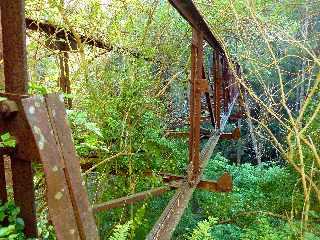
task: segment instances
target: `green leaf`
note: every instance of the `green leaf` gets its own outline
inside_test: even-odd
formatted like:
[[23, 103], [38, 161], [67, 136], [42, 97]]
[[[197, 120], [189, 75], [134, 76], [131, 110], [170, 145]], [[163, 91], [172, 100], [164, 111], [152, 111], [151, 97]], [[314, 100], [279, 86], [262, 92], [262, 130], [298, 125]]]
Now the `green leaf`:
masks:
[[11, 147], [15, 147], [16, 145], [16, 141], [13, 139], [11, 139], [9, 140], [4, 143], [6, 145], [4, 146]]
[[8, 133], [10, 132], [6, 133], [2, 135], [1, 136], [1, 140], [4, 142], [10, 139], [11, 137], [10, 133]]
[[10, 225], [7, 227], [1, 227], [0, 230], [0, 237], [5, 237], [11, 234], [12, 233], [14, 233], [15, 229], [15, 225]]
[[0, 222], [2, 222], [6, 216], [5, 212], [1, 209], [0, 210]]
[[1, 138], [2, 142], [0, 143], [0, 147], [15, 147], [16, 145], [16, 140], [12, 138], [12, 137], [9, 132], [7, 133], [6, 133], [2, 135], [1, 134]]

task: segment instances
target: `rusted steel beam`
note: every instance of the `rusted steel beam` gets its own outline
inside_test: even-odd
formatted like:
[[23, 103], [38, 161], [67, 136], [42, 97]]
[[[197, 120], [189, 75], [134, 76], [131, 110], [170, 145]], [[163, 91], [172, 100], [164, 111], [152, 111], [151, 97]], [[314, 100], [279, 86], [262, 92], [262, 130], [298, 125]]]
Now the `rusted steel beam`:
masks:
[[3, 37], [3, 51], [4, 59], [5, 87], [6, 92], [14, 93], [23, 94], [27, 93], [27, 76], [26, 53], [26, 37], [25, 33], [24, 12], [24, 1], [20, 0], [1, 0], [1, 18]]
[[[71, 93], [71, 86], [69, 70], [69, 56], [68, 52], [60, 52], [59, 58], [60, 64], [60, 71], [59, 86], [63, 93], [70, 95]], [[72, 100], [69, 95], [65, 100], [65, 104], [70, 110], [72, 107]]]
[[219, 129], [221, 125], [221, 98], [222, 92], [221, 94], [222, 88], [221, 69], [220, 55], [216, 52], [214, 52], [213, 55], [213, 66], [214, 86], [214, 109], [215, 125], [217, 129]]
[[217, 50], [222, 54], [224, 54], [224, 51], [221, 44], [220, 43], [214, 36], [209, 27], [192, 1], [193, 0], [169, 0], [170, 4], [190, 23], [190, 25], [198, 31], [203, 33], [203, 35], [204, 39], [208, 42], [211, 47]]
[[[23, 113], [23, 108], [21, 104], [21, 99], [29, 97], [26, 95], [7, 93], [0, 93], [0, 96], [9, 99], [0, 103], [0, 133], [9, 132], [16, 140], [16, 144], [15, 148], [11, 148], [1, 149], [0, 153], [12, 156], [19, 159], [30, 162], [31, 161], [35, 162], [39, 162], [39, 155], [37, 151], [35, 139], [31, 135], [31, 131], [30, 127], [27, 122]], [[18, 111], [15, 110], [18, 108]]]
[[[25, 20], [27, 29], [35, 31], [40, 31], [52, 36], [55, 36], [55, 39], [68, 41], [71, 47], [71, 50], [67, 43], [65, 47], [64, 51], [76, 50], [77, 48], [77, 43], [76, 38], [72, 32], [65, 29], [49, 23], [40, 22], [32, 19], [30, 18], [26, 18]], [[100, 40], [96, 39], [83, 35], [79, 34], [81, 42], [93, 46], [104, 49], [108, 51], [112, 51], [114, 47], [110, 45], [105, 43]]]
[[229, 70], [227, 60], [224, 56], [223, 61], [223, 73], [222, 78], [223, 78], [222, 82], [223, 94], [223, 106], [224, 112], [226, 112], [228, 111], [229, 97]]
[[93, 205], [93, 210], [95, 213], [108, 210], [110, 209], [123, 207], [127, 205], [133, 204], [139, 201], [142, 201], [153, 196], [158, 196], [163, 194], [169, 191], [175, 189], [169, 186], [163, 186], [165, 187], [161, 187], [153, 189], [147, 191], [134, 194], [120, 198], [116, 199], [104, 203]]
[[12, 161], [11, 164], [14, 195], [15, 204], [19, 207], [21, 211], [20, 215], [23, 219], [25, 223], [25, 234], [30, 237], [36, 237], [37, 235], [36, 215], [35, 200], [34, 188], [33, 183], [33, 170], [31, 166], [31, 162], [26, 161], [22, 159], [19, 159], [15, 157], [11, 157]]
[[232, 188], [232, 179], [229, 173], [225, 172], [218, 180], [219, 181], [202, 180], [198, 183], [197, 188], [202, 189], [213, 192], [230, 192]]
[[190, 168], [188, 172], [188, 181], [191, 183], [195, 181], [196, 176], [198, 176], [200, 171], [200, 160], [199, 156], [200, 152], [200, 131], [201, 109], [201, 95], [206, 89], [200, 86], [203, 81], [202, 77], [203, 59], [203, 34], [195, 29], [193, 27], [192, 35], [191, 58], [191, 89], [190, 98], [190, 112], [189, 110], [190, 118], [189, 141], [189, 164]]
[[[208, 91], [205, 92], [206, 100], [208, 109], [210, 116], [211, 123], [213, 127], [214, 129], [215, 127], [214, 115], [212, 107], [211, 99], [209, 91], [209, 85], [208, 87]], [[204, 66], [202, 66], [202, 79], [206, 79]]]
[[81, 176], [79, 160], [77, 159], [72, 139], [71, 132], [67, 122], [63, 99], [58, 94], [52, 94], [45, 96], [36, 96], [22, 99], [22, 106], [28, 123], [33, 131], [29, 134], [36, 139], [37, 147], [45, 175], [47, 193], [46, 194], [50, 218], [55, 228], [58, 239], [99, 239], [94, 219], [85, 189], [83, 180]]
[[240, 137], [240, 129], [238, 126], [237, 129], [236, 127], [232, 133], [222, 133], [221, 135], [221, 139], [228, 140], [238, 140]]
[[[27, 76], [26, 39], [25, 16], [25, 11], [24, 0], [1, 0], [1, 20], [2, 26], [3, 48], [5, 82], [5, 91], [9, 93], [22, 94], [27, 94], [28, 79]], [[12, 161], [13, 186], [15, 203], [21, 208], [21, 216], [25, 222], [25, 232], [28, 237], [36, 237], [37, 235], [36, 218], [34, 190], [33, 183], [33, 172], [31, 164], [31, 161], [25, 161], [30, 159], [22, 159], [14, 154], [10, 156]], [[17, 131], [18, 131], [19, 125], [16, 125]]]
[[[201, 162], [201, 171], [198, 177], [195, 182], [195, 184], [191, 185], [187, 182], [184, 182], [180, 188], [176, 190], [175, 194], [158, 220], [151, 231], [149, 233], [146, 238], [148, 240], [169, 240], [173, 233], [182, 216], [184, 211], [188, 204], [196, 187], [199, 182], [205, 168], [209, 160], [220, 137], [220, 130], [217, 130], [210, 138], [205, 146], [201, 152], [200, 156]], [[230, 115], [236, 100], [235, 97], [229, 107], [229, 111], [222, 117], [221, 122], [221, 131], [226, 127], [225, 126]]]
[[4, 78], [4, 74], [3, 69], [4, 71], [3, 64], [3, 49], [2, 36], [2, 32], [1, 15], [1, 7], [0, 10], [0, 89], [4, 89], [4, 83], [5, 85], [4, 80], [5, 82]]
[[78, 228], [82, 239], [92, 239], [96, 240], [99, 239], [98, 232], [92, 212], [87, 193], [84, 180], [81, 175], [79, 159], [76, 154], [76, 150], [73, 142], [72, 133], [68, 123], [65, 109], [61, 95], [55, 94], [50, 94], [45, 97], [45, 99], [52, 127], [60, 147], [65, 167], [64, 172], [69, 190], [74, 211], [77, 221]]
[[[197, 188], [207, 190], [213, 192], [228, 192], [231, 190], [232, 186], [232, 181], [231, 177], [228, 173], [224, 173], [218, 180], [219, 181], [205, 180], [200, 180], [198, 184], [197, 183]], [[179, 181], [186, 180], [186, 177], [182, 175], [177, 175], [165, 173], [158, 173], [157, 175], [161, 176], [163, 180], [165, 183], [169, 183], [173, 181]]]
[[[27, 29], [35, 31], [40, 31], [45, 33], [55, 38], [54, 42], [49, 43], [49, 47], [55, 49], [59, 49], [63, 51], [69, 51], [78, 49], [77, 42], [76, 38], [72, 32], [64, 28], [55, 25], [50, 23], [41, 22], [30, 18], [25, 18]], [[104, 49], [107, 51], [118, 50], [123, 51], [128, 53], [132, 56], [136, 58], [140, 57], [147, 61], [152, 61], [155, 59], [148, 57], [144, 56], [143, 54], [137, 51], [126, 48], [120, 47], [115, 47], [110, 44], [106, 43], [99, 39], [80, 34], [78, 34], [81, 42], [82, 43], [99, 48]]]

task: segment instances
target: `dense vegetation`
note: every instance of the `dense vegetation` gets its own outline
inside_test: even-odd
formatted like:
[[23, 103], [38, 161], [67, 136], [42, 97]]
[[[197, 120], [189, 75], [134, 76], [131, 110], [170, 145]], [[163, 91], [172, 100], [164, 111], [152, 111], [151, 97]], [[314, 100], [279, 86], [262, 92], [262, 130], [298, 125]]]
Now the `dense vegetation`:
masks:
[[[320, 239], [320, 131], [320, 77], [319, 73], [320, 61], [320, 2], [307, 0], [283, 1], [261, 0], [257, 1], [199, 0], [196, 4], [214, 32], [223, 44], [230, 58], [235, 59], [241, 64], [244, 75], [237, 83], [247, 90], [245, 112], [247, 117], [242, 120], [242, 135], [239, 141], [221, 141], [218, 146], [205, 172], [205, 179], [216, 179], [226, 171], [232, 175], [234, 185], [232, 193], [215, 193], [197, 190], [174, 234], [174, 239]], [[70, 30], [77, 36], [81, 34], [97, 38], [110, 46], [109, 50], [89, 46], [79, 42], [79, 49], [69, 52], [71, 94], [65, 94], [66, 98], [72, 99], [73, 107], [67, 111], [77, 152], [83, 167], [83, 175], [86, 179], [90, 201], [94, 204], [164, 185], [159, 177], [145, 177], [145, 171], [166, 172], [185, 175], [188, 158], [188, 143], [186, 139], [171, 139], [164, 134], [166, 129], [187, 130], [189, 81], [190, 75], [190, 48], [191, 28], [167, 1], [157, 0], [67, 0], [26, 0], [26, 15], [34, 19], [55, 24]], [[150, 230], [173, 194], [168, 194], [129, 206], [97, 214], [97, 221], [102, 239], [143, 239]], [[40, 32], [27, 31], [28, 62], [31, 94], [43, 94], [59, 91], [60, 59], [65, 53], [50, 47], [55, 43], [52, 37]], [[18, 215], [19, 209], [10, 202], [0, 204], [0, 239], [23, 239], [23, 221]], [[41, 166], [35, 164], [39, 229], [42, 239], [55, 239], [53, 227], [48, 224], [47, 209], [43, 194], [45, 186]], [[7, 133], [2, 133], [0, 147], [13, 146], [14, 142]], [[205, 65], [208, 70], [212, 60], [212, 54], [206, 46]], [[241, 154], [241, 163], [237, 162], [234, 154]]]

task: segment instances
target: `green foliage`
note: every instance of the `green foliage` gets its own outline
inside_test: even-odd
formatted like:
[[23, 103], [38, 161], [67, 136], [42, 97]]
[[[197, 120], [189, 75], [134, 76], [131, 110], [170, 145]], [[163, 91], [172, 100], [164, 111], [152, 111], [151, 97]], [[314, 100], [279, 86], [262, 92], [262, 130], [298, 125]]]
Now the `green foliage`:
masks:
[[15, 147], [16, 145], [16, 143], [15, 138], [14, 140], [8, 131], [7, 133], [3, 134], [0, 136], [1, 140], [0, 143], [0, 147]]
[[90, 121], [87, 114], [85, 112], [74, 110], [67, 110], [68, 118], [72, 128], [75, 142], [76, 150], [80, 156], [90, 156], [90, 154], [98, 154], [102, 152], [109, 152], [107, 147], [103, 141], [103, 136], [101, 130], [97, 125], [97, 124]]
[[3, 240], [7, 239], [8, 240], [24, 240], [25, 238], [23, 233], [24, 225], [24, 221], [20, 218], [18, 216], [20, 212], [19, 208], [15, 206], [13, 202], [9, 201], [4, 204], [0, 204], [0, 239]]
[[209, 216], [208, 220], [204, 220], [198, 223], [197, 227], [193, 230], [192, 234], [189, 236], [188, 240], [213, 240], [215, 239], [211, 237], [210, 231], [213, 225], [217, 223], [217, 219], [210, 217]]
[[[198, 221], [211, 217], [216, 218], [218, 223], [211, 227], [211, 236], [216, 239], [239, 239], [246, 234], [247, 231], [256, 231], [258, 236], [262, 234], [258, 231], [265, 232], [267, 239], [273, 237], [268, 232], [273, 233], [270, 229], [278, 227], [280, 232], [282, 227], [286, 225], [286, 221], [278, 221], [277, 215], [281, 219], [294, 213], [299, 220], [303, 207], [303, 194], [297, 186], [297, 175], [288, 167], [282, 167], [275, 165], [262, 164], [261, 166], [255, 166], [248, 164], [237, 165], [229, 164], [227, 159], [218, 154], [214, 158], [210, 160], [204, 174], [206, 179], [216, 179], [225, 172], [229, 172], [233, 179], [233, 190], [229, 193], [213, 193], [203, 190], [196, 190], [192, 201], [185, 213], [183, 218], [175, 232], [176, 239], [182, 239], [181, 236], [185, 236], [185, 233], [196, 227]], [[266, 222], [262, 223], [266, 218], [269, 222], [269, 227], [267, 227]], [[261, 229], [261, 225], [266, 225], [266, 229]], [[223, 224], [219, 224], [220, 221], [227, 221]], [[284, 234], [289, 234], [290, 230]], [[248, 233], [249, 236], [253, 235]]]
[[116, 226], [112, 235], [109, 239], [110, 240], [126, 240], [128, 236], [132, 223], [132, 221], [128, 221], [128, 222], [122, 225], [120, 225], [120, 224]]
[[315, 224], [311, 224], [312, 229], [308, 229], [314, 233], [308, 231], [307, 229], [303, 229], [300, 221], [292, 222], [291, 221], [287, 222], [276, 220], [271, 218], [261, 217], [256, 220], [256, 221], [250, 228], [246, 229], [245, 233], [241, 236], [241, 240], [279, 240], [288, 239], [293, 240], [297, 239], [312, 240], [310, 239], [319, 240], [320, 238], [319, 231], [319, 227]]
[[54, 226], [49, 223], [48, 220], [47, 214], [43, 213], [38, 214], [40, 215], [38, 218], [37, 227], [39, 236], [41, 239], [42, 240], [54, 240], [58, 239], [56, 238]]

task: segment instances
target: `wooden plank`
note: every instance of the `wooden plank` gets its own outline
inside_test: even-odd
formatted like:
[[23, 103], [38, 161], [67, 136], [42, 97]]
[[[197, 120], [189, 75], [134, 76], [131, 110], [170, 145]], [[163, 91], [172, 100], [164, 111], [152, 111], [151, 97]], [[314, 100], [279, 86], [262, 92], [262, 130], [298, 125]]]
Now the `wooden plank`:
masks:
[[[56, 233], [58, 239], [79, 239], [80, 235], [77, 226], [77, 222], [75, 217], [66, 179], [65, 178], [63, 161], [62, 160], [62, 155], [58, 141], [52, 128], [50, 118], [49, 118], [43, 97], [30, 97], [32, 98], [23, 99], [22, 102], [23, 108], [33, 133], [35, 137], [45, 175], [47, 190], [47, 198], [50, 218], [55, 227]], [[18, 176], [17, 173], [13, 173], [13, 176]]]
[[60, 145], [63, 161], [64, 161], [66, 177], [75, 214], [81, 238], [91, 240], [99, 239], [97, 230], [91, 207], [89, 203], [88, 196], [86, 192], [84, 181], [81, 176], [81, 171], [79, 159], [77, 158], [70, 127], [68, 126], [64, 104], [64, 101], [62, 95], [54, 94], [49, 94], [45, 99], [47, 105], [49, 116], [53, 126], [54, 131], [58, 139]]

